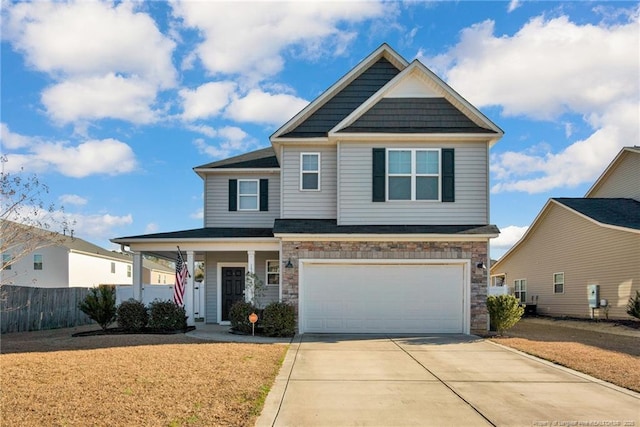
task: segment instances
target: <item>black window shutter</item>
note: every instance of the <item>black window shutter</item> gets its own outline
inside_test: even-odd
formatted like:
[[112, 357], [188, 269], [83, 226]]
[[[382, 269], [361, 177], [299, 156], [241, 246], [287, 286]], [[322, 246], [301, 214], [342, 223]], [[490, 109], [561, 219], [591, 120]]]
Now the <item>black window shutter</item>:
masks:
[[454, 149], [442, 149], [442, 202], [455, 202], [455, 180], [454, 159], [455, 161]]
[[386, 169], [385, 148], [373, 148], [372, 155], [372, 169], [373, 173], [372, 180], [372, 202], [386, 202], [385, 175]]
[[268, 179], [260, 179], [260, 192], [259, 196], [260, 200], [260, 211], [268, 211]]
[[229, 211], [237, 211], [237, 180], [235, 179], [230, 179], [229, 182]]

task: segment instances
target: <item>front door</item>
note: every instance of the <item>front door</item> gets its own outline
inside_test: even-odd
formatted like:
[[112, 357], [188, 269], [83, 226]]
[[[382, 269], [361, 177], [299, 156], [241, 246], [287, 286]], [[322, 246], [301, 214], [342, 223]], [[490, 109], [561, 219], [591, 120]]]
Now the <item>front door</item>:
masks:
[[222, 321], [230, 321], [230, 316], [229, 315], [231, 306], [236, 302], [240, 300], [244, 300], [245, 282], [245, 267], [221, 267], [222, 285], [221, 289], [222, 307]]

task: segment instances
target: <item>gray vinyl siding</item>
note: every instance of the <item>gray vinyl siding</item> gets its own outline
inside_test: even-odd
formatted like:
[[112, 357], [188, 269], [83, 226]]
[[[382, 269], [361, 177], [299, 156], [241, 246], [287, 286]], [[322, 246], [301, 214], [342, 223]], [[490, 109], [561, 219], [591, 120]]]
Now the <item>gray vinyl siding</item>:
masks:
[[[506, 283], [512, 292], [515, 279], [527, 279], [527, 303], [537, 300], [538, 313], [555, 316], [590, 317], [591, 313], [587, 298], [587, 284], [600, 284], [600, 299], [607, 299], [610, 305], [609, 318], [627, 318], [625, 308], [630, 296], [640, 289], [640, 235], [633, 233], [602, 227], [560, 206], [552, 204], [524, 243], [492, 268], [491, 275], [506, 273]], [[564, 293], [555, 295], [553, 287], [553, 273], [565, 273]], [[604, 310], [595, 310], [596, 316], [605, 317]]]
[[[275, 219], [279, 217], [280, 207], [280, 182], [279, 173], [235, 173], [226, 175], [218, 174], [210, 174], [206, 176], [205, 183], [204, 227], [272, 227]], [[227, 182], [231, 179], [269, 179], [268, 211], [229, 211], [229, 187]]]
[[[205, 289], [206, 307], [206, 323], [217, 323], [217, 300], [218, 290], [217, 275], [219, 263], [247, 263], [248, 259], [248, 254], [244, 251], [239, 251], [235, 252], [207, 252], [205, 262], [206, 285]], [[256, 252], [255, 257], [255, 269], [258, 276], [265, 284], [265, 292], [260, 304], [263, 305], [279, 300], [279, 286], [267, 286], [265, 273], [266, 267], [266, 260], [279, 260], [279, 254], [277, 251], [269, 252]]]
[[[313, 147], [307, 146], [302, 147], [298, 146], [291, 147], [287, 146], [283, 148], [282, 164], [286, 166], [282, 168], [283, 180], [283, 189], [282, 218], [311, 219], [336, 219], [336, 180], [337, 176], [336, 165], [336, 146]], [[320, 153], [320, 191], [300, 191], [300, 153]]]
[[[339, 225], [375, 224], [381, 225], [422, 224], [444, 225], [451, 224], [488, 224], [488, 201], [487, 186], [488, 152], [486, 143], [462, 142], [426, 143], [404, 142], [350, 143], [339, 143], [339, 153], [340, 187], [338, 195], [339, 214], [338, 219]], [[374, 148], [455, 148], [455, 202], [448, 203], [425, 201], [402, 201], [372, 202], [372, 150]]]
[[628, 152], [620, 162], [620, 163], [612, 172], [596, 191], [592, 192], [588, 197], [593, 198], [631, 198], [640, 201], [640, 154], [636, 153]]

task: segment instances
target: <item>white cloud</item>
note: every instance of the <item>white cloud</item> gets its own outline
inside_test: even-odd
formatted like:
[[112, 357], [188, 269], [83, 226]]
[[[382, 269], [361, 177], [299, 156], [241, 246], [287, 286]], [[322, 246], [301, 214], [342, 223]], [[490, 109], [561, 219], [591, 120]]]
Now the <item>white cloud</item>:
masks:
[[202, 85], [194, 90], [184, 89], [179, 91], [179, 94], [182, 99], [184, 112], [181, 116], [186, 120], [190, 120], [203, 119], [216, 116], [228, 105], [236, 88], [236, 84], [229, 81], [223, 81], [219, 82], [210, 82]]
[[131, 214], [120, 216], [108, 214], [93, 214], [89, 215], [64, 213], [63, 216], [68, 219], [75, 236], [87, 240], [108, 240], [114, 236], [114, 230], [125, 225], [129, 225], [133, 223], [133, 218]]
[[199, 208], [197, 211], [190, 214], [190, 218], [195, 219], [203, 219], [204, 217], [204, 212], [203, 208]]
[[[460, 42], [444, 54], [431, 58], [420, 55], [423, 62], [444, 76], [449, 84], [462, 94], [473, 104], [480, 107], [498, 105], [506, 116], [525, 116], [533, 119], [563, 122], [562, 117], [565, 113], [583, 116], [584, 124], [594, 130], [591, 135], [581, 140], [573, 141], [565, 148], [555, 153], [548, 149], [537, 152], [507, 152], [492, 156], [492, 172], [498, 180], [491, 191], [522, 191], [532, 193], [542, 192], [565, 186], [576, 186], [595, 179], [621, 147], [637, 140], [637, 131], [640, 127], [640, 65], [639, 61], [640, 41], [638, 9], [629, 9], [622, 23], [603, 22], [598, 25], [573, 23], [565, 15], [550, 19], [534, 17], [512, 36], [494, 35], [494, 21], [486, 21], [462, 30]], [[572, 126], [564, 128], [566, 137], [570, 138], [573, 133]]]
[[9, 127], [4, 123], [0, 123], [0, 141], [5, 149], [16, 149], [26, 147], [31, 144], [31, 139], [22, 135], [17, 134], [10, 131]]
[[490, 247], [492, 253], [498, 252], [502, 253], [511, 248], [514, 244], [518, 242], [526, 232], [530, 226], [519, 226], [511, 225], [500, 229], [500, 233], [499, 237], [490, 240]]
[[63, 124], [83, 120], [92, 120], [106, 118], [110, 118], [126, 120], [136, 123], [150, 123], [156, 120], [156, 113], [151, 108], [156, 96], [157, 89], [152, 85], [138, 78], [126, 78], [111, 73], [104, 76], [98, 76], [69, 79], [45, 89], [42, 95], [42, 101], [50, 117], [54, 120]]
[[148, 223], [145, 228], [145, 230], [144, 234], [149, 234], [156, 233], [158, 230], [158, 225], [155, 223]]
[[289, 94], [273, 94], [254, 89], [249, 92], [246, 96], [234, 99], [225, 111], [225, 116], [237, 121], [242, 122], [265, 123], [275, 125], [280, 125], [295, 115], [307, 105], [308, 101]]
[[59, 200], [62, 204], [71, 205], [86, 205], [88, 201], [87, 199], [81, 196], [73, 194], [66, 194], [59, 196]]
[[238, 127], [228, 126], [217, 130], [215, 136], [217, 141], [213, 143], [207, 143], [203, 138], [198, 138], [193, 143], [201, 154], [205, 154], [215, 159], [219, 159], [246, 152], [258, 148], [258, 142], [252, 137]]
[[[345, 44], [351, 40], [349, 28], [351, 24], [385, 16], [385, 6], [378, 2], [303, 2], [299, 3], [281, 2], [174, 2], [173, 7], [175, 16], [183, 20], [186, 27], [198, 29], [204, 38], [195, 51], [200, 61], [211, 74], [240, 74], [256, 81], [279, 72], [284, 66], [283, 50], [297, 49], [299, 54], [308, 57], [317, 57], [319, 52], [340, 53], [346, 50]], [[187, 56], [185, 63], [189, 67], [193, 60]]]
[[510, 13], [522, 5], [521, 1], [519, 0], [510, 0], [507, 10], [508, 13]]
[[37, 70], [45, 73], [55, 82], [42, 93], [42, 100], [50, 117], [61, 123], [108, 118], [114, 118], [139, 123], [149, 123], [155, 118], [152, 109], [158, 90], [174, 87], [177, 74], [172, 62], [172, 54], [176, 44], [160, 32], [150, 15], [136, 11], [136, 3], [127, 1], [116, 3], [108, 1], [95, 2], [83, 1], [58, 2], [40, 1], [28, 3], [16, 3], [3, 2], [3, 38], [11, 43], [14, 49], [23, 54], [28, 65]]
[[38, 142], [31, 145], [27, 154], [17, 153], [6, 154], [7, 160], [5, 167], [6, 172], [14, 172], [24, 168], [32, 172], [45, 172], [53, 169], [64, 175], [77, 178], [81, 178], [95, 174], [103, 174], [114, 175], [131, 172], [136, 168], [137, 164], [133, 151], [129, 145], [114, 139], [105, 139], [103, 140], [89, 140], [74, 146], [60, 142]]

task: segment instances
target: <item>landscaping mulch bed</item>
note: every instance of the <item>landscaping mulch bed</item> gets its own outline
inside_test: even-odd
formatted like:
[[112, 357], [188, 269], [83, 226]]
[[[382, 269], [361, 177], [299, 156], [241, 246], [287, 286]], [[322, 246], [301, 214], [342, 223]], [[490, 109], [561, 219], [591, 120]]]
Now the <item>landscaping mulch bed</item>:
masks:
[[2, 426], [37, 426], [54, 425], [77, 426], [101, 425], [118, 426], [248, 426], [254, 424], [287, 350], [287, 345], [220, 343], [198, 340], [182, 334], [115, 334], [72, 337], [73, 333], [93, 331], [97, 326], [1, 335], [0, 341]]
[[[503, 337], [491, 337], [492, 341], [545, 359], [634, 391], [640, 392], [640, 338], [636, 336], [628, 336], [609, 333], [593, 324], [591, 329], [586, 320], [580, 329], [561, 325], [561, 320], [557, 325], [550, 322], [544, 323], [537, 323], [524, 318]], [[628, 327], [620, 324], [621, 328]]]

